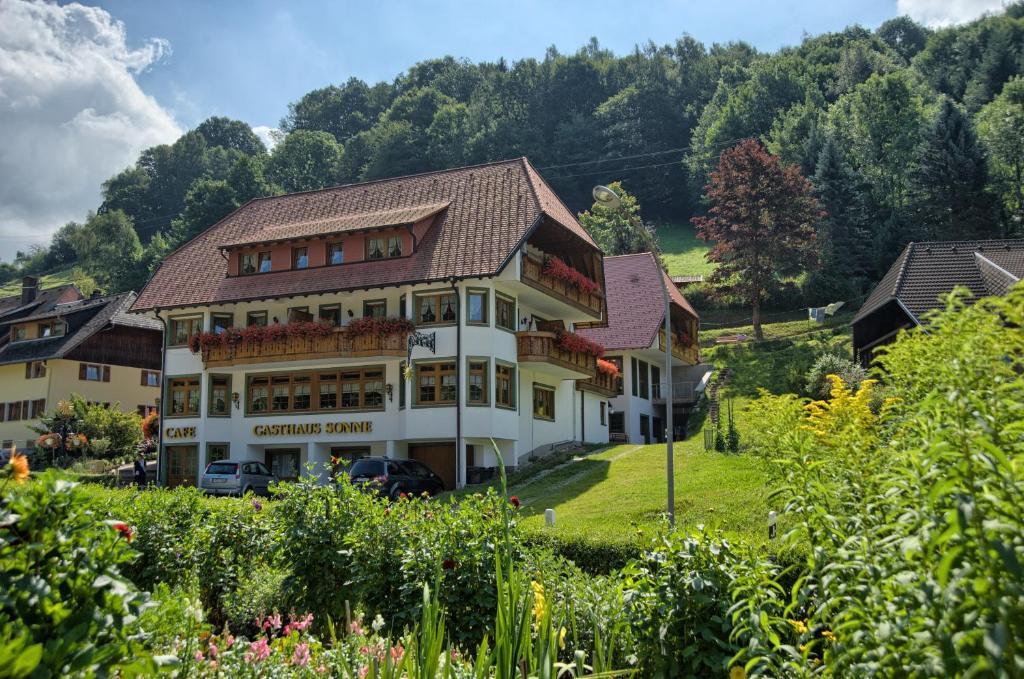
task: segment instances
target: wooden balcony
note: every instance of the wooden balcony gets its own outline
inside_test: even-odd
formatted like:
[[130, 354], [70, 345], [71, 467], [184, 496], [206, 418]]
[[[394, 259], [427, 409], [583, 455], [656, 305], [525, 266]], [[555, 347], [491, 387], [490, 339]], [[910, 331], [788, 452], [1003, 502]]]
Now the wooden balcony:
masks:
[[590, 294], [582, 292], [560, 280], [543, 273], [544, 264], [542, 260], [529, 255], [524, 254], [522, 258], [521, 278], [522, 282], [540, 291], [552, 296], [597, 318], [601, 318], [603, 313], [603, 296], [599, 293]]
[[276, 340], [252, 343], [244, 341], [234, 345], [212, 347], [203, 351], [203, 362], [208, 367], [214, 367], [244, 364], [336, 358], [405, 357], [407, 350], [407, 333], [348, 337], [340, 327], [325, 337], [306, 337], [288, 336]]
[[541, 331], [527, 332], [516, 332], [517, 340], [518, 360], [520, 365], [551, 374], [556, 379], [586, 379], [594, 376], [597, 371], [595, 357], [587, 353], [567, 351], [558, 346], [555, 333]]
[[[689, 365], [695, 365], [700, 362], [699, 351], [699, 347], [695, 344], [688, 346], [683, 346], [677, 341], [673, 341], [672, 348], [672, 354], [674, 358], [683, 362]], [[659, 350], [664, 352], [665, 344], [665, 334], [663, 329], [659, 331]]]
[[621, 375], [611, 375], [598, 369], [594, 376], [590, 378], [576, 381], [576, 386], [578, 390], [589, 391], [607, 397], [612, 397], [618, 394], [619, 381], [621, 380]]

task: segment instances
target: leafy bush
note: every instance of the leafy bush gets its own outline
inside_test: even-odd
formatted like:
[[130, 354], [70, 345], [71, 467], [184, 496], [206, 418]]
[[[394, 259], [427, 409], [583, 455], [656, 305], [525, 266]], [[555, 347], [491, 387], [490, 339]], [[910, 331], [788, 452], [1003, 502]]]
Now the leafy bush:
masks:
[[0, 615], [0, 665], [5, 676], [87, 676], [156, 670], [150, 657], [137, 641], [135, 621], [147, 599], [120, 571], [135, 557], [128, 546], [133, 530], [125, 523], [103, 521], [70, 481], [62, 480], [50, 472], [18, 489], [4, 482], [0, 502]]
[[90, 449], [93, 456], [101, 458], [117, 457], [132, 453], [142, 440], [142, 418], [135, 412], [122, 412], [117, 403], [107, 408], [98, 403], [91, 403], [74, 393], [68, 402], [71, 408], [70, 412], [66, 414], [60, 411], [60, 406], [50, 414], [41, 418], [40, 426], [33, 428], [41, 434], [59, 430], [61, 420], [70, 418], [73, 422], [73, 430], [77, 433], [85, 436], [91, 444]]
[[641, 557], [644, 548], [635, 543], [606, 541], [577, 534], [560, 535], [542, 531], [531, 531], [524, 533], [524, 543], [531, 551], [548, 550], [554, 555], [570, 561], [583, 572], [593, 575], [607, 575], [619, 570], [632, 560]]
[[831, 392], [831, 383], [825, 378], [829, 375], [835, 375], [841, 378], [844, 384], [852, 390], [856, 390], [862, 381], [867, 378], [867, 374], [859, 364], [835, 354], [825, 353], [818, 357], [811, 368], [807, 373], [804, 391], [807, 395], [813, 398], [828, 398]]
[[250, 572], [241, 573], [235, 587], [224, 594], [222, 604], [224, 622], [233, 633], [251, 636], [258, 632], [253, 621], [267, 617], [275, 612], [282, 613], [293, 612], [297, 610], [293, 602], [287, 597], [284, 584], [289, 572], [285, 570], [264, 565]]

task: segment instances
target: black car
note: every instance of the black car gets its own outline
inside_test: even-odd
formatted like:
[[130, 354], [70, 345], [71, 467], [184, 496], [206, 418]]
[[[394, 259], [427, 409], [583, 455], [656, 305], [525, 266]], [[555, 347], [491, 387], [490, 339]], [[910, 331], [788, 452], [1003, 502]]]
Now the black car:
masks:
[[379, 494], [396, 501], [402, 493], [417, 496], [425, 492], [432, 496], [444, 491], [444, 481], [428, 467], [419, 461], [406, 459], [401, 460], [384, 457], [366, 457], [356, 460], [348, 471], [349, 477], [354, 485], [372, 486]]

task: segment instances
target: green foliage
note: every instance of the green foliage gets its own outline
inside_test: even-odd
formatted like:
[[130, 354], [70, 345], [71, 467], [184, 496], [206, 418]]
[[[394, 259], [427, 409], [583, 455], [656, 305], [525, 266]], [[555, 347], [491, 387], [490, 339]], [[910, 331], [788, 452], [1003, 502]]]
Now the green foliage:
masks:
[[142, 247], [131, 220], [125, 213], [118, 209], [100, 214], [90, 214], [84, 225], [69, 237], [71, 243], [84, 270], [105, 290], [118, 291], [130, 288], [135, 282], [136, 265], [142, 256]]
[[334, 138], [326, 132], [299, 130], [288, 135], [276, 145], [266, 168], [266, 175], [269, 180], [278, 185], [286, 192], [294, 192], [318, 189], [335, 184], [343, 151]]
[[625, 190], [620, 182], [614, 182], [607, 186], [619, 196], [621, 204], [614, 208], [595, 202], [589, 210], [580, 214], [580, 222], [592, 236], [606, 255], [617, 255], [650, 252], [658, 253], [659, 249], [653, 227], [643, 222], [637, 200]]
[[1013, 217], [1007, 235], [1024, 232], [1024, 77], [1018, 76], [1006, 82], [1001, 93], [977, 113], [978, 131], [989, 155], [990, 167], [996, 179], [997, 190], [1001, 195], [1005, 212]]
[[0, 489], [0, 592], [0, 659], [5, 677], [107, 676], [122, 672], [128, 674], [155, 670], [147, 651], [138, 642], [136, 621], [148, 598], [120, 573], [135, 557], [128, 544], [131, 529], [122, 523], [123, 531], [103, 520], [71, 483], [50, 472], [20, 488], [5, 483]]
[[806, 382], [803, 392], [810, 397], [817, 399], [824, 399], [830, 397], [832, 386], [825, 376], [834, 375], [840, 377], [845, 385], [852, 389], [856, 390], [867, 375], [863, 368], [857, 363], [836, 354], [824, 353], [817, 358], [811, 368], [807, 373]]
[[[120, 457], [133, 453], [142, 439], [141, 423], [142, 419], [136, 412], [124, 412], [120, 410], [120, 405], [116, 403], [107, 408], [101, 404], [88, 401], [79, 395], [73, 393], [68, 401], [73, 409], [70, 417], [73, 421], [72, 430], [77, 433], [85, 435], [90, 443], [88, 450], [94, 458], [109, 458]], [[41, 417], [39, 426], [35, 428], [40, 434], [59, 430], [61, 420], [67, 417], [60, 412], [58, 407], [52, 412]]]

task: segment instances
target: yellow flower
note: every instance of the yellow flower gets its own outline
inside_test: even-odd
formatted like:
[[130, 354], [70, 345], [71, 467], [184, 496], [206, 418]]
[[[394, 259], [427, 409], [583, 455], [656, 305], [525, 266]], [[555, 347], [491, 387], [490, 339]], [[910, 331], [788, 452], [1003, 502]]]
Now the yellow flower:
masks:
[[835, 643], [836, 637], [834, 633], [830, 630], [825, 630], [820, 634], [831, 643]]
[[800, 634], [804, 634], [808, 632], [808, 628], [806, 625], [805, 621], [791, 619], [787, 622]]
[[57, 406], [57, 410], [59, 414], [66, 417], [71, 415], [73, 411], [73, 407], [70, 401], [64, 400], [59, 400]]
[[27, 457], [12, 450], [12, 454], [9, 463], [11, 467], [11, 474], [15, 481], [19, 483], [23, 482], [29, 477], [29, 466]]
[[531, 587], [533, 591], [534, 598], [533, 607], [533, 614], [536, 623], [539, 623], [543, 618], [545, 610], [545, 594], [543, 585], [536, 581], [531, 581]]
[[565, 639], [567, 632], [567, 630], [564, 626], [560, 628], [558, 640], [559, 648], [565, 650]]
[[413, 379], [414, 373], [413, 367], [411, 365], [407, 365], [403, 372], [403, 376], [406, 381], [410, 381]]
[[739, 665], [731, 667], [729, 674], [729, 679], [746, 679], [747, 675], [743, 666], [737, 666]]

